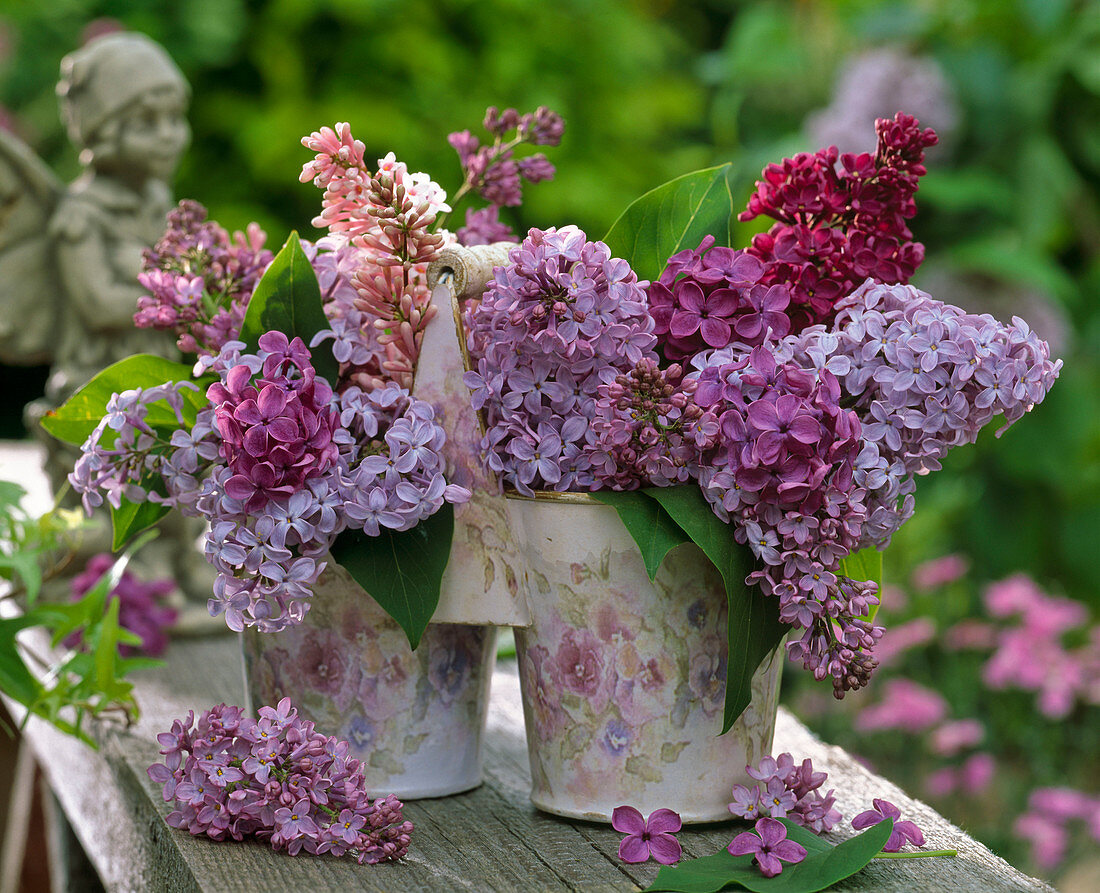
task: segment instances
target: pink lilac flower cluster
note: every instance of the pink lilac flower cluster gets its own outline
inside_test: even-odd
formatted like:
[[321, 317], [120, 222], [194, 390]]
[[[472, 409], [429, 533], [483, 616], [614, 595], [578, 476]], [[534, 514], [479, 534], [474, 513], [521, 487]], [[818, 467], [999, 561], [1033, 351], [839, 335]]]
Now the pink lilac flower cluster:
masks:
[[763, 285], [785, 284], [789, 289], [792, 330], [832, 320], [833, 305], [869, 277], [888, 283], [906, 283], [923, 260], [924, 246], [914, 241], [906, 221], [917, 213], [914, 196], [924, 173], [924, 150], [938, 142], [933, 130], [921, 128], [915, 117], [899, 112], [894, 119], [876, 120], [877, 152], [840, 155], [835, 146], [766, 166], [763, 177], [740, 220], [747, 221], [763, 214], [778, 221], [765, 233], [755, 235], [749, 251], [763, 261], [766, 269], [760, 280]]
[[[99, 430], [119, 429], [118, 445], [110, 451], [90, 441], [71, 479], [88, 506], [120, 496], [161, 502], [209, 522], [204, 554], [218, 572], [209, 606], [211, 614], [223, 613], [232, 630], [254, 625], [262, 631], [276, 631], [301, 620], [309, 606], [313, 586], [325, 566], [324, 556], [339, 533], [350, 528], [376, 537], [384, 529], [406, 531], [448, 503], [468, 501], [470, 491], [446, 482], [441, 452], [446, 433], [434, 420], [434, 408], [395, 385], [367, 392], [351, 385], [337, 395], [315, 374], [305, 344], [276, 331], [261, 336], [257, 354], [244, 353], [244, 343], [228, 342], [219, 355], [200, 360], [199, 370], [216, 372], [220, 380], [207, 389], [211, 405], [198, 413], [195, 426], [171, 431], [170, 438], [148, 428], [143, 420], [150, 401], [179, 393], [164, 387], [136, 397], [114, 398]], [[163, 481], [167, 496], [133, 483], [149, 473]]]
[[564, 130], [564, 122], [558, 114], [545, 107], [539, 107], [535, 112], [521, 115], [513, 107], [501, 111], [491, 106], [486, 112], [483, 124], [494, 140], [485, 146], [467, 130], [451, 133], [447, 139], [457, 153], [463, 170], [464, 181], [455, 195], [455, 203], [471, 191], [489, 203], [488, 208], [466, 211], [466, 225], [458, 231], [458, 239], [462, 245], [487, 244], [498, 241], [518, 241], [510, 229], [498, 219], [501, 206], [519, 206], [522, 202], [522, 182], [535, 183], [551, 179], [556, 170], [543, 153], [538, 153], [516, 160], [515, 149], [524, 144], [559, 146]]
[[783, 871], [783, 863], [796, 864], [804, 860], [807, 854], [805, 847], [787, 838], [787, 827], [774, 818], [763, 817], [756, 822], [753, 831], [744, 832], [736, 836], [727, 846], [728, 853], [735, 856], [754, 855], [753, 860], [764, 877], [773, 878]]
[[[1013, 688], [1036, 692], [1039, 711], [1052, 719], [1063, 719], [1079, 704], [1100, 704], [1100, 627], [1090, 627], [1087, 608], [1075, 600], [1045, 594], [1030, 577], [1020, 574], [988, 585], [983, 596], [986, 611], [996, 620], [993, 624], [970, 620], [964, 629], [965, 637], [953, 630], [952, 643], [958, 647], [979, 647], [993, 649], [982, 670], [983, 682], [993, 690]], [[1066, 634], [1085, 638], [1077, 647], [1066, 646]]]
[[614, 401], [608, 392], [601, 399], [598, 386], [612, 383], [643, 360], [654, 362], [652, 321], [645, 308], [645, 295], [627, 261], [612, 257], [605, 243], [589, 241], [580, 229], [569, 227], [544, 231], [532, 229], [525, 240], [511, 252], [508, 266], [496, 270], [480, 301], [468, 305], [464, 315], [468, 346], [475, 368], [464, 375], [475, 409], [485, 409], [487, 432], [482, 443], [489, 467], [527, 496], [535, 489], [588, 490], [596, 484], [593, 440], [597, 400]]
[[179, 348], [186, 353], [212, 354], [218, 352], [226, 341], [236, 337], [244, 317], [248, 301], [256, 284], [273, 257], [264, 246], [266, 236], [256, 223], [250, 224], [246, 233], [229, 233], [213, 221], [208, 221], [206, 209], [197, 202], [185, 199], [168, 216], [168, 230], [154, 248], [146, 250], [138, 280], [152, 295], [139, 297], [133, 324], [138, 327], [177, 331]]
[[766, 755], [756, 767], [746, 766], [746, 772], [759, 782], [750, 788], [737, 783], [732, 788], [733, 800], [729, 805], [730, 812], [739, 818], [752, 819], [768, 816], [775, 818], [786, 818], [818, 834], [829, 832], [843, 817], [834, 807], [835, 799], [832, 789], [824, 796], [819, 790], [828, 777], [827, 773], [814, 771], [811, 760], [807, 758], [797, 765], [790, 753], [781, 753], [777, 759]]
[[1061, 787], [1046, 787], [1033, 790], [1029, 797], [1027, 811], [1018, 817], [1013, 825], [1014, 835], [1030, 842], [1032, 859], [1041, 869], [1049, 871], [1058, 867], [1065, 858], [1070, 844], [1073, 824], [1083, 824], [1094, 842], [1100, 843], [1100, 797], [1071, 788]]
[[790, 319], [786, 313], [791, 296], [785, 284], [761, 285], [766, 266], [756, 257], [745, 251], [714, 245], [715, 238], [708, 234], [696, 250], [687, 249], [672, 256], [657, 282], [651, 283], [648, 290], [649, 305], [662, 355], [671, 362], [689, 359], [702, 350], [727, 347], [734, 341], [753, 347], [768, 339], [783, 338], [790, 330]]
[[364, 253], [351, 279], [358, 296], [353, 305], [370, 319], [376, 331], [375, 338], [386, 354], [379, 374], [361, 383], [380, 388], [389, 380], [409, 388], [426, 325], [433, 316], [427, 282], [427, 267], [450, 237], [430, 230], [440, 215], [450, 211], [445, 192], [425, 173], [413, 173], [391, 153], [379, 160], [373, 174], [364, 160], [364, 144], [353, 137], [348, 123], [338, 123], [335, 129], [325, 127], [302, 139], [302, 144], [316, 153], [314, 160], [304, 164], [300, 179], [324, 190], [321, 213], [313, 222], [315, 226], [326, 227], [333, 238], [361, 249]]
[[[136, 635], [141, 639], [140, 645], [119, 644], [119, 652], [124, 656], [143, 654], [156, 657], [164, 653], [169, 643], [167, 631], [177, 620], [177, 611], [164, 604], [165, 600], [177, 587], [170, 578], [144, 581], [127, 569], [121, 575], [108, 597], [119, 601], [118, 625]], [[73, 601], [79, 600], [97, 584], [115, 563], [115, 557], [108, 553], [100, 553], [89, 559], [83, 570], [72, 579], [70, 586]], [[66, 647], [76, 647], [81, 640], [78, 633], [65, 640]]]
[[164, 800], [175, 806], [166, 819], [172, 827], [217, 840], [252, 837], [269, 842], [274, 849], [290, 853], [353, 855], [361, 865], [400, 860], [407, 852], [413, 827], [402, 815], [402, 804], [395, 797], [373, 798], [367, 793], [360, 762], [350, 756], [348, 742], [317, 733], [312, 722], [302, 719], [287, 697], [275, 707], [261, 706], [258, 719], [248, 718], [238, 706], [215, 705], [196, 720], [193, 712], [157, 736], [165, 761], [152, 764], [146, 772], [162, 788]]
[[778, 361], [770, 345], [760, 345], [747, 354], [716, 351], [699, 374], [695, 400], [706, 412], [703, 422], [718, 431], [702, 460], [698, 483], [718, 516], [735, 524], [734, 537], [748, 546], [761, 564], [745, 581], [780, 601], [780, 620], [804, 628], [804, 636], [787, 644], [789, 654], [821, 679], [832, 675], [836, 696], [865, 684], [876, 663], [868, 654], [882, 630], [862, 619], [877, 601], [874, 585], [850, 579], [839, 572], [839, 560], [855, 550], [866, 517], [863, 488], [853, 480], [862, 427], [855, 411], [841, 408], [841, 386], [828, 368], [815, 375], [800, 364]]

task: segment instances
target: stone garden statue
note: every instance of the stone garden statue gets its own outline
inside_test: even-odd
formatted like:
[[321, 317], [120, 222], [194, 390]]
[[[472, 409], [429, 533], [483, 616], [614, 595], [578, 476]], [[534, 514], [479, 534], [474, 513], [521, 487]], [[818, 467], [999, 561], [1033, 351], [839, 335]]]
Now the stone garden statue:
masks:
[[[51, 363], [45, 398], [26, 406], [26, 425], [47, 444], [46, 470], [57, 493], [80, 452], [47, 436], [37, 422], [104, 367], [137, 352], [179, 358], [167, 333], [133, 327], [137, 299], [144, 291], [137, 281], [144, 249], [153, 245], [164, 232], [166, 215], [173, 205], [171, 181], [191, 133], [185, 116], [191, 91], [182, 73], [162, 47], [143, 35], [125, 31], [100, 37], [62, 59], [58, 93], [68, 134], [79, 151], [84, 173], [65, 187], [22, 142], [0, 130], [0, 359], [7, 363]], [[210, 590], [202, 585], [187, 586], [194, 548], [180, 548], [179, 537], [197, 534], [177, 521], [148, 549], [173, 559], [158, 572], [173, 572], [180, 583], [205, 599]]]

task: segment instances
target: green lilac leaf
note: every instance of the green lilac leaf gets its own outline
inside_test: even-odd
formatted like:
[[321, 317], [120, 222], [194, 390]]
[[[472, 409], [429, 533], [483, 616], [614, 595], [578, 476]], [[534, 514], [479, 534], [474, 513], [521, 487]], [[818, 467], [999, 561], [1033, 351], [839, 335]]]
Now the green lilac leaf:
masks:
[[852, 838], [834, 846], [787, 819], [779, 819], [787, 829], [787, 837], [806, 848], [807, 854], [803, 861], [796, 863], [784, 863], [782, 873], [772, 878], [763, 877], [752, 855], [732, 856], [725, 849], [713, 855], [687, 861], [673, 867], [661, 867], [655, 880], [645, 891], [673, 891], [677, 893], [716, 893], [720, 890], [742, 888], [759, 893], [813, 893], [826, 889], [863, 869], [881, 850], [893, 830], [893, 820], [886, 819]]
[[627, 260], [640, 280], [657, 280], [671, 256], [684, 249], [695, 249], [707, 234], [715, 236], [717, 245], [730, 245], [730, 223], [734, 210], [728, 178], [732, 167], [728, 164], [682, 175], [644, 194], [629, 205], [612, 226], [603, 240], [610, 248], [613, 255]]
[[772, 653], [787, 631], [787, 627], [779, 621], [777, 600], [765, 597], [756, 587], [749, 588], [744, 581], [752, 566], [752, 553], [734, 540], [733, 527], [716, 516], [697, 484], [686, 484], [670, 487], [645, 488], [642, 492], [658, 502], [716, 566], [723, 577], [728, 603], [728, 648], [725, 699], [722, 734], [726, 733], [752, 700], [751, 682], [756, 669]]
[[42, 686], [26, 666], [19, 654], [16, 639], [17, 633], [34, 624], [34, 618], [30, 616], [0, 619], [0, 691], [25, 705], [33, 703], [42, 692]]
[[450, 556], [454, 524], [453, 505], [445, 502], [441, 509], [409, 530], [398, 532], [382, 528], [379, 536], [368, 536], [360, 531], [345, 531], [338, 536], [330, 551], [334, 560], [348, 571], [351, 575], [405, 631], [411, 646], [415, 649], [438, 604], [442, 578]]
[[[883, 557], [881, 552], [873, 547], [869, 547], [852, 554], [841, 560], [839, 564], [840, 573], [854, 580], [874, 582], [878, 587], [881, 594], [883, 575]], [[880, 605], [873, 605], [869, 613], [869, 620], [873, 621]]]
[[[239, 336], [251, 352], [257, 351], [259, 338], [268, 331], [280, 331], [290, 339], [300, 337], [307, 347], [317, 331], [330, 327], [324, 312], [319, 285], [314, 269], [302, 248], [298, 233], [292, 232], [257, 284], [249, 303]], [[334, 386], [338, 383], [339, 368], [328, 343], [324, 342], [311, 352], [311, 361], [317, 373]]]
[[[106, 405], [113, 395], [130, 389], [156, 387], [169, 382], [192, 381], [192, 367], [149, 354], [138, 354], [115, 363], [100, 372], [68, 399], [61, 407], [46, 414], [41, 423], [48, 432], [63, 441], [80, 447], [106, 414]], [[195, 380], [197, 390], [183, 389], [183, 416], [187, 427], [192, 426], [199, 410], [207, 406], [206, 387], [213, 379]], [[172, 409], [164, 400], [149, 404], [146, 422], [153, 429], [169, 433], [181, 427]]]
[[639, 491], [616, 491], [602, 490], [590, 493], [596, 500], [615, 508], [626, 528], [638, 545], [650, 579], [654, 579], [662, 561], [670, 550], [689, 541], [689, 537], [660, 504]]
[[[117, 552], [135, 535], [153, 526], [171, 511], [170, 507], [163, 504], [147, 500], [136, 503], [122, 496], [119, 508], [110, 507], [113, 534], [112, 551]], [[158, 492], [164, 497], [165, 487], [163, 479], [158, 475], [146, 473], [138, 483], [148, 492]]]

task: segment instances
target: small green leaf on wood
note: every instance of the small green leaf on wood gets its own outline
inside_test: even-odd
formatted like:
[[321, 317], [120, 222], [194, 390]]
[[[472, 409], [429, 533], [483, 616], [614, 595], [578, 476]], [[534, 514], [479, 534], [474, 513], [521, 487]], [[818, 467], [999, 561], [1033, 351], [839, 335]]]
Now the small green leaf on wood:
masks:
[[698, 485], [687, 484], [670, 487], [645, 488], [642, 492], [658, 502], [716, 566], [723, 577], [728, 603], [728, 650], [726, 687], [722, 733], [727, 732], [752, 700], [751, 682], [755, 671], [781, 641], [788, 629], [779, 620], [776, 599], [767, 598], [756, 587], [748, 588], [744, 581], [752, 566], [752, 552], [735, 541], [732, 526], [717, 518]]
[[670, 550], [691, 540], [660, 504], [640, 491], [619, 491], [601, 490], [590, 493], [595, 499], [614, 508], [628, 531], [638, 545], [650, 579], [654, 580], [662, 561]]
[[405, 631], [411, 646], [415, 649], [438, 604], [442, 579], [450, 554], [454, 525], [453, 505], [445, 502], [441, 509], [408, 531], [396, 532], [382, 527], [379, 536], [368, 536], [360, 531], [346, 531], [338, 536], [330, 551], [334, 560], [348, 571], [351, 575]]
[[[254, 353], [258, 348], [259, 338], [268, 331], [281, 331], [289, 340], [299, 336], [307, 346], [318, 331], [329, 328], [329, 323], [324, 313], [318, 279], [296, 232], [292, 232], [257, 284], [249, 303], [239, 336]], [[318, 374], [335, 386], [338, 380], [339, 368], [326, 341], [311, 351], [311, 361]]]
[[729, 245], [733, 201], [728, 179], [732, 165], [728, 164], [682, 175], [644, 194], [629, 205], [612, 226], [604, 238], [613, 255], [627, 260], [641, 280], [657, 280], [671, 256], [684, 249], [696, 249], [707, 234], [715, 236], [717, 245]]
[[797, 863], [784, 863], [782, 872], [771, 878], [764, 877], [755, 863], [753, 855], [733, 856], [724, 850], [712, 855], [661, 868], [655, 880], [645, 891], [673, 891], [677, 893], [716, 893], [720, 890], [742, 888], [759, 893], [815, 893], [831, 886], [863, 869], [881, 850], [893, 830], [893, 820], [887, 819], [869, 828], [860, 834], [834, 846], [787, 819], [780, 819], [787, 829], [787, 838], [800, 844], [808, 851], [805, 859]]

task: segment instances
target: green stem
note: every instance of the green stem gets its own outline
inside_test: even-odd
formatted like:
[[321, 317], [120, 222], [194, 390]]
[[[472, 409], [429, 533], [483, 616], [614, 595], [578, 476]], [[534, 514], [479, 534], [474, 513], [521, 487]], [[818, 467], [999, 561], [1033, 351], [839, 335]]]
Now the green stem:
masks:
[[941, 850], [925, 851], [901, 853], [891, 853], [881, 852], [872, 858], [878, 859], [904, 859], [930, 857], [953, 857], [957, 856], [957, 850], [953, 849], [943, 849]]

